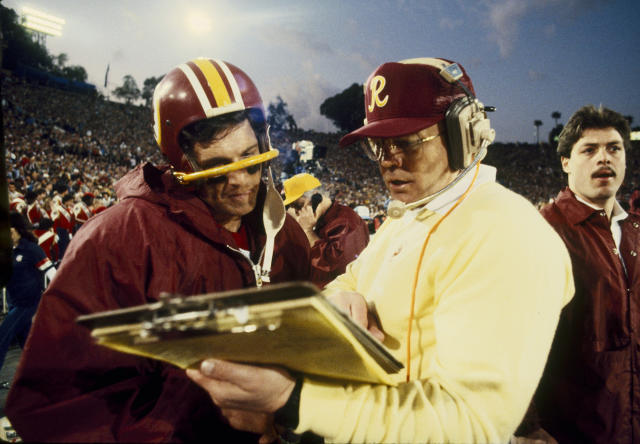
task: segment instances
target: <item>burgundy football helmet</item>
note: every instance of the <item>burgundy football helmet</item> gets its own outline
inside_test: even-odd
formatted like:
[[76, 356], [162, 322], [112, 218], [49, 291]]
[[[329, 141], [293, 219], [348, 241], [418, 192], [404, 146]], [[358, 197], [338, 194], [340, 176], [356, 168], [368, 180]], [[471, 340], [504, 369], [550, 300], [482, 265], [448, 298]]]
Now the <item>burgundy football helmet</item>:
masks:
[[163, 153], [173, 167], [179, 171], [192, 173], [193, 169], [184, 154], [178, 140], [181, 130], [196, 121], [243, 110], [256, 109], [265, 115], [262, 99], [255, 85], [246, 73], [237, 67], [224, 61], [205, 58], [199, 58], [180, 65], [168, 72], [155, 88], [153, 100], [155, 138]]

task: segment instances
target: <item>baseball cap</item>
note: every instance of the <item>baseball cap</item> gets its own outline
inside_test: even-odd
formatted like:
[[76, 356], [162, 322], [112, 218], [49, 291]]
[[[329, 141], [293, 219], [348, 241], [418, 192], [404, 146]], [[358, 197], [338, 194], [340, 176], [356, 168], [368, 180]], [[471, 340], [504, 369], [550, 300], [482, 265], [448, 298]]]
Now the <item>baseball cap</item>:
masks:
[[[446, 111], [454, 100], [465, 95], [463, 88], [456, 81], [450, 82], [441, 72], [456, 62], [445, 59], [435, 58], [416, 58], [402, 61], [385, 63], [379, 66], [369, 77], [364, 85], [366, 118], [364, 126], [342, 137], [339, 144], [345, 146], [367, 137], [396, 137], [414, 133], [444, 120]], [[462, 74], [458, 81], [463, 83], [470, 92], [475, 94], [471, 80], [462, 66], [457, 64]]]
[[309, 173], [300, 173], [284, 181], [283, 186], [285, 194], [284, 205], [287, 205], [301, 197], [304, 193], [313, 189], [321, 185], [320, 181]]

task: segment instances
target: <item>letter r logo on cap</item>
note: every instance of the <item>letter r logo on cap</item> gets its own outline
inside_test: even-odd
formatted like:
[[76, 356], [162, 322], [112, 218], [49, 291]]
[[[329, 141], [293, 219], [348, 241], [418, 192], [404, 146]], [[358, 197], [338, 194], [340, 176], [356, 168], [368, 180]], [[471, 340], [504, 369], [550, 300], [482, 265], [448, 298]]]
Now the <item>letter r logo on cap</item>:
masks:
[[381, 108], [386, 105], [389, 98], [387, 94], [383, 99], [380, 99], [380, 94], [384, 88], [386, 83], [386, 79], [382, 76], [379, 75], [374, 77], [371, 81], [369, 86], [371, 91], [371, 101], [368, 107], [368, 112], [373, 112], [376, 105]]

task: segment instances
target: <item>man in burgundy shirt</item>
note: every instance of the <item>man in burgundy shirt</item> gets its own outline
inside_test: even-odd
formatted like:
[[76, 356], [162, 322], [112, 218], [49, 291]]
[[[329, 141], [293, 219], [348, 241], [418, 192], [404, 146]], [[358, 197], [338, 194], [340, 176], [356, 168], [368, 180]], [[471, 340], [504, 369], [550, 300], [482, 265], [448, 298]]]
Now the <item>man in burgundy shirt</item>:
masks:
[[356, 258], [369, 242], [369, 233], [367, 224], [353, 209], [332, 200], [327, 192], [322, 188], [319, 180], [307, 173], [300, 173], [284, 181], [285, 201], [288, 213], [294, 217], [303, 229], [309, 241], [311, 248], [311, 281], [321, 288], [346, 270], [346, 266]]
[[616, 194], [623, 181], [626, 167], [626, 153], [630, 146], [630, 132], [628, 122], [618, 113], [602, 107], [584, 106], [572, 116], [559, 137], [558, 150], [563, 170], [568, 176], [568, 187], [560, 192], [554, 202], [542, 209], [542, 214], [563, 238], [571, 256], [576, 290], [575, 297], [564, 309], [545, 371], [534, 399], [541, 426], [560, 443], [623, 443], [640, 442], [640, 262], [637, 255], [640, 250], [640, 215], [625, 212], [616, 199]]

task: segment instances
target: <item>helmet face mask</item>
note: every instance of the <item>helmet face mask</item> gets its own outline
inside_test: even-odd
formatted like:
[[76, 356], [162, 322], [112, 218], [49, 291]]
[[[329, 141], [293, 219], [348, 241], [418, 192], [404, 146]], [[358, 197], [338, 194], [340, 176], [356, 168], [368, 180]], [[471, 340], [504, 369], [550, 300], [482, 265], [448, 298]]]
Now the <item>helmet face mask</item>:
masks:
[[[263, 166], [269, 166], [268, 162], [280, 153], [271, 147], [268, 136], [268, 126], [264, 123], [262, 113], [258, 110], [251, 110], [235, 112], [212, 118], [197, 121], [181, 130], [178, 140], [184, 157], [189, 164], [192, 174], [173, 170], [173, 174], [179, 183], [183, 184], [204, 179], [209, 183], [219, 183], [225, 180], [225, 175], [233, 171], [244, 169], [250, 174], [254, 174], [261, 170]], [[243, 158], [234, 162], [210, 168], [203, 168], [194, 155], [194, 151], [197, 144], [207, 145], [224, 139], [238, 127], [244, 125], [251, 131], [257, 143], [259, 154]]]
[[[165, 75], [155, 88], [153, 101], [155, 138], [163, 153], [174, 169], [183, 172], [193, 172], [195, 167], [185, 154], [183, 142], [183, 130], [204, 120], [221, 118], [226, 121], [226, 115], [241, 112], [240, 121], [248, 118], [259, 142], [261, 152], [269, 149], [263, 102], [254, 83], [243, 71], [231, 64], [218, 60], [199, 58], [178, 66]], [[187, 131], [187, 139], [191, 136], [201, 137]]]

